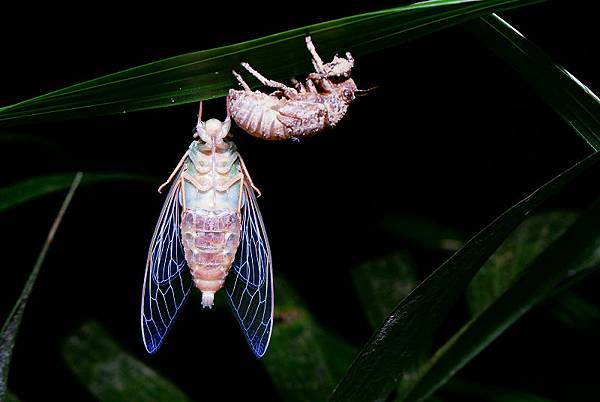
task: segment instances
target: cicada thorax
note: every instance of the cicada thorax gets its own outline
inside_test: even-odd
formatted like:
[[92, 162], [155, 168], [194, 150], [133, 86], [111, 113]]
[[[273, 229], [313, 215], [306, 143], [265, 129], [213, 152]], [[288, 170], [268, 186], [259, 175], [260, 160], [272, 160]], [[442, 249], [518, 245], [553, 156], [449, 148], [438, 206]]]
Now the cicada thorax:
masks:
[[220, 147], [211, 147], [197, 140], [190, 146], [188, 157], [183, 166], [182, 183], [182, 203], [183, 209], [181, 223], [182, 242], [186, 261], [191, 272], [195, 286], [202, 292], [202, 306], [212, 307], [214, 295], [224, 285], [225, 279], [233, 262], [239, 244], [241, 225], [239, 209], [241, 202], [241, 181], [242, 175], [239, 158], [234, 144], [230, 142], [223, 142]]

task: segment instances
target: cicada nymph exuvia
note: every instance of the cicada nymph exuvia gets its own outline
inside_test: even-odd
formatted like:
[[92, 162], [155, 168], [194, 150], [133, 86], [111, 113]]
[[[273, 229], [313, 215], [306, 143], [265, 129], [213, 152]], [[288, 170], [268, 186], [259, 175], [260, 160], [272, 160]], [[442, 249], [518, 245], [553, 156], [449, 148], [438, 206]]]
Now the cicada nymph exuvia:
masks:
[[356, 95], [366, 94], [371, 90], [359, 90], [351, 77], [351, 71], [354, 66], [354, 59], [348, 51], [345, 58], [336, 55], [330, 63], [324, 63], [318, 54], [310, 36], [306, 36], [306, 45], [311, 55], [315, 72], [309, 74], [304, 84], [294, 79], [294, 88], [266, 78], [247, 63], [242, 63], [243, 67], [264, 85], [276, 89], [270, 94], [258, 91], [252, 91], [250, 87], [237, 72], [233, 71], [235, 77], [244, 89], [230, 89], [227, 99], [232, 118], [240, 128], [252, 135], [267, 140], [276, 140], [297, 139], [311, 136], [333, 127], [344, 117], [350, 104], [354, 100]]
[[147, 352], [154, 353], [160, 347], [194, 285], [202, 293], [202, 307], [212, 307], [215, 293], [224, 286], [228, 301], [254, 354], [258, 357], [263, 356], [269, 343], [272, 328], [274, 303], [271, 253], [265, 229], [255, 196], [255, 188], [234, 143], [227, 138], [231, 124], [229, 114], [224, 122], [214, 119], [201, 122], [201, 105], [193, 142], [167, 181], [159, 189], [173, 181], [161, 212], [151, 243], [147, 259], [141, 309], [141, 326], [143, 339]]

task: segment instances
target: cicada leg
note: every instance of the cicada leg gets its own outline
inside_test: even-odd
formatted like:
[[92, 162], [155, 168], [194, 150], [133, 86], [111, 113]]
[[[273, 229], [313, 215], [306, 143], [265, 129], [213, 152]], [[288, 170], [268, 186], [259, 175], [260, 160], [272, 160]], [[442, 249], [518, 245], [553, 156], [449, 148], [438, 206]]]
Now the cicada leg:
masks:
[[324, 74], [325, 73], [323, 61], [322, 60], [318, 54], [310, 36], [308, 36], [304, 39], [306, 40], [306, 45], [312, 57], [312, 63], [314, 67], [316, 72], [320, 74]]
[[211, 185], [203, 185], [200, 183], [191, 175], [186, 171], [184, 171], [181, 176], [181, 181], [186, 180], [189, 182], [200, 191], [205, 192], [211, 189]]
[[273, 80], [268, 79], [262, 75], [254, 69], [246, 62], [242, 62], [241, 64], [244, 68], [258, 79], [263, 85], [268, 86], [274, 88], [281, 89], [286, 97], [290, 99], [295, 99], [299, 93], [293, 88], [288, 87], [284, 84]]
[[161, 193], [163, 188], [171, 182], [180, 169], [183, 163], [188, 155], [189, 151], [186, 151], [185, 153], [171, 174], [165, 182], [159, 186], [158, 191], [160, 193]]
[[241, 210], [242, 202], [244, 187], [244, 177], [242, 174], [242, 177], [240, 181], [240, 190], [238, 198], [238, 204], [237, 209], [238, 217], [241, 213]]
[[306, 91], [306, 89], [304, 85], [300, 82], [294, 78], [291, 78], [290, 82], [291, 81], [295, 88], [299, 93], [305, 93]]
[[259, 197], [261, 196], [261, 192], [254, 184], [248, 171], [242, 158], [238, 155], [239, 161], [240, 159], [240, 164], [242, 168], [243, 174], [244, 172], [245, 177], [247, 177], [251, 187], [257, 192], [257, 196]]
[[233, 75], [246, 91], [251, 91], [251, 89], [248, 84], [244, 81], [240, 74], [238, 73], [234, 70], [232, 70]]

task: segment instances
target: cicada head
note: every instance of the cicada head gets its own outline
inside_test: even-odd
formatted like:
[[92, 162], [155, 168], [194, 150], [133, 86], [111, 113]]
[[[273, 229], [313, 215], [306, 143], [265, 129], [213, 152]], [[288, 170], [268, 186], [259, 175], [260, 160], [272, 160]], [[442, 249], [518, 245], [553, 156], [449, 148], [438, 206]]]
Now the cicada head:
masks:
[[231, 122], [229, 117], [223, 122], [217, 119], [210, 119], [205, 122], [200, 121], [196, 127], [197, 135], [201, 140], [207, 144], [219, 146], [223, 143], [223, 141], [228, 134], [231, 126]]
[[355, 99], [356, 93], [358, 91], [357, 87], [355, 83], [352, 79], [347, 79], [335, 85], [336, 89], [338, 92], [338, 96], [344, 103], [349, 104]]

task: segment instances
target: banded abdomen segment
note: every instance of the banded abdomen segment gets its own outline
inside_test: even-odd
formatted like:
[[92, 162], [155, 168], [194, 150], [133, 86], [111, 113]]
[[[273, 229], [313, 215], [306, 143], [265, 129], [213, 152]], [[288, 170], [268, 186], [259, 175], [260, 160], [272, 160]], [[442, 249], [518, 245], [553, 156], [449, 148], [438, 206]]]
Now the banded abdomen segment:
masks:
[[329, 103], [328, 98], [332, 96], [305, 92], [301, 93], [294, 99], [281, 98], [256, 91], [252, 92], [232, 89], [229, 93], [228, 100], [230, 115], [237, 125], [250, 134], [257, 137], [269, 140], [284, 140], [293, 137], [308, 137], [332, 126], [329, 119]]
[[291, 136], [283, 123], [278, 118], [279, 113], [276, 109], [280, 106], [280, 99], [257, 91], [255, 92], [231, 89], [227, 99], [230, 116], [240, 128], [252, 135], [261, 138], [269, 140], [278, 140], [287, 139]]
[[219, 290], [223, 285], [226, 277], [234, 259], [239, 243], [241, 224], [238, 212], [228, 212], [218, 213], [202, 211], [188, 210], [183, 212], [181, 227], [182, 240], [186, 261], [190, 269], [195, 286], [202, 292], [202, 307], [212, 307], [215, 292]]

